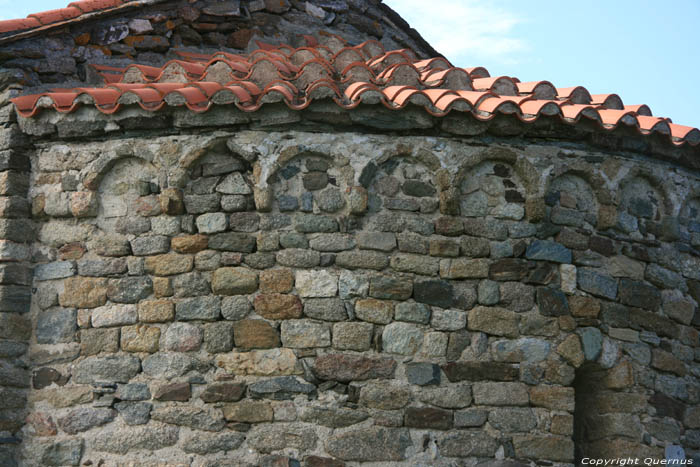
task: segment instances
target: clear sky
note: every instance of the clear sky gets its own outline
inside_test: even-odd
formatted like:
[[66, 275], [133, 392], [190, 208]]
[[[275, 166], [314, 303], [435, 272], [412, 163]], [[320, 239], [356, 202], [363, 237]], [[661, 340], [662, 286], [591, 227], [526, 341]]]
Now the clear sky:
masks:
[[[592, 94], [618, 93], [626, 104], [648, 104], [654, 115], [671, 118], [676, 123], [700, 128], [700, 25], [700, 1], [696, 0], [566, 0], [384, 0], [393, 8], [456, 66], [485, 66], [493, 76], [505, 75], [518, 77], [522, 81], [548, 80], [558, 87], [584, 85]], [[31, 13], [66, 6], [71, 0], [0, 0], [0, 19], [22, 18]]]

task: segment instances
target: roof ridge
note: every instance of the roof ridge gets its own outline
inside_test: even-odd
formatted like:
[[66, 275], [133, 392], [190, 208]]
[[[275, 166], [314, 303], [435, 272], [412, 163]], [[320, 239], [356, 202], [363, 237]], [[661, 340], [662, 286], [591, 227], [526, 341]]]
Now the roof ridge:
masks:
[[[258, 49], [246, 54], [233, 55], [226, 52], [207, 54], [176, 53], [180, 58], [169, 61], [160, 67], [132, 64], [125, 67], [92, 66], [103, 79], [103, 86], [55, 90], [11, 99], [20, 115], [27, 118], [35, 116], [42, 108], [51, 108], [61, 113], [72, 112], [81, 105], [93, 105], [102, 112], [112, 114], [125, 105], [136, 104], [149, 111], [156, 111], [166, 106], [184, 106], [195, 112], [205, 112], [215, 105], [234, 105], [246, 112], [256, 111], [267, 102], [284, 102], [293, 110], [305, 109], [313, 100], [331, 97], [344, 109], [353, 109], [361, 103], [381, 103], [389, 109], [401, 109], [410, 104], [422, 106], [430, 115], [442, 117], [453, 111], [469, 113], [478, 120], [489, 121], [501, 113], [512, 114], [524, 123], [531, 123], [543, 116], [559, 116], [564, 123], [575, 124], [584, 118], [598, 122], [601, 129], [611, 131], [623, 124], [635, 128], [640, 135], [657, 133], [667, 136], [674, 145], [700, 145], [700, 129], [672, 124], [670, 119], [653, 116], [647, 105], [625, 105], [617, 94], [591, 94], [583, 87], [556, 88], [550, 81], [521, 82], [517, 78], [506, 76], [488, 77], [488, 71], [482, 67], [454, 68], [443, 58], [422, 60], [406, 49], [387, 51], [375, 40], [352, 46], [347, 44], [334, 52], [310, 37], [304, 37], [307, 45], [301, 47], [257, 41]], [[339, 58], [351, 54], [356, 60], [350, 63]]]

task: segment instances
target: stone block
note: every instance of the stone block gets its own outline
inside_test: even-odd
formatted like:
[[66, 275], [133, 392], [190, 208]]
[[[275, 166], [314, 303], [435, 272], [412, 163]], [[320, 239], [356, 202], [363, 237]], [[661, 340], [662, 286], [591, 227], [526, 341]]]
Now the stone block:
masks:
[[[71, 342], [75, 340], [75, 333], [77, 329], [77, 313], [75, 309], [67, 308], [60, 308], [56, 307], [41, 312], [38, 316], [36, 328], [36, 339], [39, 344], [54, 344]], [[9, 336], [15, 338], [20, 336]]]
[[405, 300], [411, 297], [413, 290], [413, 283], [410, 277], [384, 275], [377, 275], [370, 278], [370, 282], [369, 295], [374, 298], [396, 300]]
[[366, 351], [370, 349], [373, 333], [373, 326], [371, 323], [357, 322], [341, 322], [333, 324], [333, 338], [332, 345], [334, 349], [343, 350]]
[[283, 346], [289, 348], [302, 348], [329, 347], [331, 344], [331, 337], [329, 324], [324, 323], [320, 323], [309, 320], [299, 319], [283, 321], [280, 327], [281, 333], [281, 338]]
[[519, 315], [511, 311], [502, 308], [478, 306], [471, 310], [468, 317], [468, 329], [473, 330], [482, 331], [493, 335], [511, 337], [517, 337], [519, 333], [518, 330]]
[[159, 347], [159, 341], [161, 332], [159, 328], [152, 326], [140, 325], [123, 327], [121, 331], [121, 349], [127, 352], [140, 352], [153, 353], [158, 351]]
[[203, 296], [185, 299], [176, 303], [175, 309], [175, 313], [177, 320], [185, 321], [188, 320], [215, 320], [219, 318], [221, 306], [219, 297], [213, 296]]
[[235, 322], [233, 330], [234, 342], [236, 347], [242, 349], [264, 349], [278, 347], [280, 346], [280, 338], [276, 329], [264, 320], [259, 320], [249, 319]]
[[260, 291], [263, 293], [287, 293], [291, 291], [294, 285], [294, 277], [292, 271], [288, 269], [271, 269], [260, 272]]
[[254, 302], [254, 308], [257, 313], [264, 318], [272, 320], [300, 318], [302, 315], [302, 305], [298, 296], [294, 295], [273, 293], [275, 294], [260, 294], [255, 297]]
[[295, 282], [298, 293], [302, 297], [333, 297], [337, 294], [338, 288], [338, 276], [331, 272], [326, 270], [320, 270], [308, 271], [298, 270], [295, 274]]
[[473, 395], [475, 404], [480, 405], [509, 406], [521, 406], [529, 404], [529, 396], [526, 384], [515, 382], [475, 382], [472, 387]]
[[91, 316], [91, 320], [92, 326], [96, 328], [103, 327], [108, 327], [128, 325], [137, 323], [138, 319], [138, 313], [136, 305], [106, 305], [101, 307], [94, 309]]
[[249, 294], [255, 292], [258, 287], [258, 273], [249, 269], [238, 267], [235, 268], [230, 267], [217, 269], [212, 276], [212, 291], [218, 295], [234, 295]]
[[356, 301], [355, 306], [355, 314], [357, 318], [371, 323], [380, 324], [387, 324], [391, 322], [393, 314], [393, 302], [385, 301], [374, 299], [361, 299]]

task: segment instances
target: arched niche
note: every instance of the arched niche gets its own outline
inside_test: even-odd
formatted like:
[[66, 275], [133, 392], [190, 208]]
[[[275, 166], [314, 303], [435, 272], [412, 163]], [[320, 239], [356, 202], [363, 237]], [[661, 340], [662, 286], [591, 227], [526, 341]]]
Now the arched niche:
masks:
[[457, 186], [459, 190], [461, 215], [467, 217], [483, 217], [490, 216], [496, 218], [514, 220], [521, 220], [525, 215], [525, 205], [527, 194], [527, 188], [519, 173], [511, 163], [501, 160], [484, 160], [457, 178]]
[[[375, 212], [381, 209], [389, 211], [412, 213], [433, 213], [439, 208], [439, 187], [434, 164], [427, 165], [425, 161], [407, 154], [398, 154], [372, 167], [373, 176], [365, 179], [361, 177], [360, 182], [367, 187], [369, 200], [369, 212]], [[366, 168], [364, 173], [369, 173]]]
[[124, 230], [123, 225], [125, 221], [136, 225], [139, 221], [144, 224], [148, 223], [147, 217], [155, 216], [161, 213], [158, 197], [161, 188], [157, 168], [150, 163], [136, 157], [126, 157], [118, 160], [111, 165], [109, 170], [103, 174], [97, 190], [98, 196], [98, 212], [97, 221], [100, 228], [106, 231]]
[[633, 171], [621, 182], [618, 194], [619, 203], [617, 229], [628, 234], [645, 235], [649, 232], [657, 232], [656, 224], [660, 223], [664, 217], [676, 215], [670, 195], [671, 191], [661, 179], [650, 174], [639, 171]]
[[583, 227], [587, 224], [591, 226], [596, 226], [599, 204], [596, 194], [588, 181], [575, 172], [567, 172], [550, 179], [545, 195], [545, 202], [549, 208], [550, 220], [556, 224]]
[[325, 153], [313, 151], [305, 151], [288, 158], [279, 158], [265, 180], [272, 197], [272, 210], [282, 212], [314, 212], [335, 213], [343, 210], [347, 205], [345, 194], [345, 190], [352, 178], [352, 174], [348, 175], [347, 171], [351, 169], [349, 165], [339, 166], [334, 159]]

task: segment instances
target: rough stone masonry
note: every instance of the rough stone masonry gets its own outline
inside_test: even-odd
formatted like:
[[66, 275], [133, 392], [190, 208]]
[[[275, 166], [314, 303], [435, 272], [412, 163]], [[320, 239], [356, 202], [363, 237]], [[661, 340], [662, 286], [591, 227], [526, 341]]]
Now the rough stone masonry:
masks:
[[472, 466], [571, 465], [583, 457], [664, 459], [667, 446], [681, 446], [687, 459], [700, 463], [700, 173], [667, 156], [634, 150], [641, 136], [611, 135], [592, 143], [557, 127], [523, 135], [521, 123], [499, 116], [489, 129], [468, 118], [436, 117], [410, 107], [393, 114], [369, 103], [350, 111], [320, 101], [301, 112], [273, 103], [250, 115], [239, 111], [196, 115], [177, 108], [154, 113], [134, 108], [109, 116], [86, 107], [72, 114], [45, 113], [40, 118], [18, 119], [8, 104], [0, 109], [0, 355], [0, 464], [11, 466], [329, 466], [390, 465]]

